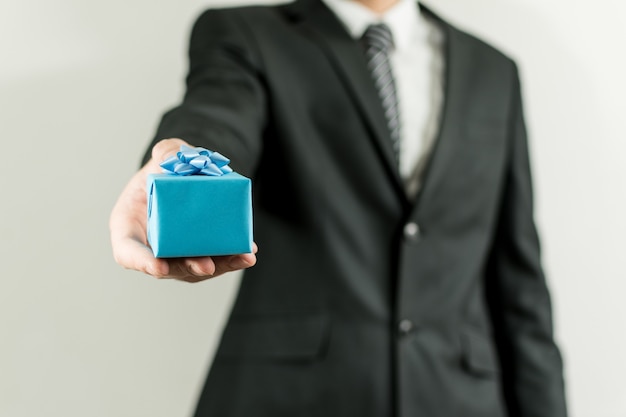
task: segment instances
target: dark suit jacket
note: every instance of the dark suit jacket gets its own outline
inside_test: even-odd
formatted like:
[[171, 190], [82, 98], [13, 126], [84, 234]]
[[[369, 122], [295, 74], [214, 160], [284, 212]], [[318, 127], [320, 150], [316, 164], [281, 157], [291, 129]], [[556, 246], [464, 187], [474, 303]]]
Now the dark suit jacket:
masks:
[[164, 115], [154, 140], [176, 136], [231, 157], [233, 169], [253, 179], [254, 234], [260, 249], [256, 266], [247, 270], [197, 407], [197, 416], [446, 417], [562, 417], [566, 415], [561, 356], [553, 340], [550, 298], [541, 265], [539, 243], [534, 223], [530, 169], [517, 70], [513, 61], [490, 46], [448, 24], [422, 6], [423, 11], [442, 26], [446, 36], [446, 87], [443, 120], [422, 190], [414, 202], [406, 197], [393, 157], [382, 110], [361, 49], [320, 0], [299, 0], [288, 5], [247, 7], [206, 11], [195, 23], [191, 38], [187, 92], [181, 104]]

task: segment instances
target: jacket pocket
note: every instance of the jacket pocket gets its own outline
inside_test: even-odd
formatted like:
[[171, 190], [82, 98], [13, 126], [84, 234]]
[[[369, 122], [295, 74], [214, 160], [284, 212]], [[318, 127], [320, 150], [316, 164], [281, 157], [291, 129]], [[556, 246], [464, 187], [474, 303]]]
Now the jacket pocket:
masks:
[[499, 373], [500, 369], [496, 352], [493, 341], [485, 335], [476, 330], [467, 330], [462, 334], [463, 364], [468, 371], [476, 376], [489, 377]]
[[225, 327], [216, 356], [227, 357], [241, 357], [275, 359], [300, 360], [313, 359], [322, 355], [328, 337], [329, 329], [329, 318], [323, 314], [304, 314], [296, 313], [290, 315], [262, 316], [264, 315], [233, 316]]

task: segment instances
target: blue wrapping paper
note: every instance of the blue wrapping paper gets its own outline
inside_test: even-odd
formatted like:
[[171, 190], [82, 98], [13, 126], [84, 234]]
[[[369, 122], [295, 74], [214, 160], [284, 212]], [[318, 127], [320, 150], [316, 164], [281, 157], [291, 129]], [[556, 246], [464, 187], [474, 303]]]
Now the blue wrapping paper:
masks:
[[161, 163], [165, 173], [149, 175], [147, 180], [148, 222], [148, 242], [155, 256], [159, 258], [229, 255], [252, 252], [253, 237], [252, 226], [251, 180], [235, 172], [228, 166], [229, 160], [218, 153], [201, 148], [181, 147], [181, 151], [175, 156]]

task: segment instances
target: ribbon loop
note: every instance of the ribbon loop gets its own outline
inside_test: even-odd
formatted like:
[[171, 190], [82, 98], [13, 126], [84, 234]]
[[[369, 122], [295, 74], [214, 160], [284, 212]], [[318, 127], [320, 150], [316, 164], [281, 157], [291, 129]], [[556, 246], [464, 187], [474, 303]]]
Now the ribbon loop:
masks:
[[201, 147], [190, 147], [182, 144], [180, 150], [176, 155], [165, 160], [159, 165], [167, 172], [182, 176], [197, 175], [220, 176], [234, 171], [228, 165], [231, 160], [217, 152], [211, 151]]

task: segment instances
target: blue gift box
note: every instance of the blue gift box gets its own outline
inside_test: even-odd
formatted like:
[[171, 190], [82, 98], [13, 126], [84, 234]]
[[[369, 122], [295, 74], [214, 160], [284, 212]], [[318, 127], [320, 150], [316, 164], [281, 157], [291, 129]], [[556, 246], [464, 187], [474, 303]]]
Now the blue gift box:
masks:
[[155, 256], [160, 258], [229, 255], [234, 254], [251, 253], [253, 244], [252, 223], [251, 180], [235, 172], [231, 172], [218, 176], [195, 175], [183, 176], [166, 173], [149, 175], [147, 182], [148, 202], [148, 241]]

